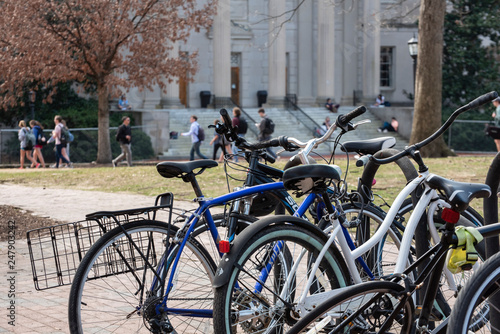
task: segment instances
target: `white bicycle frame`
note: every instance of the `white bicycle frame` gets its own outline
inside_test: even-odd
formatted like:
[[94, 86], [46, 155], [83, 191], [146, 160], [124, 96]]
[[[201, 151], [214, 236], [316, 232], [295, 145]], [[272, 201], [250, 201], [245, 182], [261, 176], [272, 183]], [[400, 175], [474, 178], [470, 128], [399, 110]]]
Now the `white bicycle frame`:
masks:
[[[393, 274], [401, 274], [406, 269], [414, 235], [422, 216], [426, 213], [426, 208], [429, 208], [427, 220], [431, 236], [434, 242], [439, 242], [439, 235], [434, 223], [433, 214], [439, 206], [446, 207], [450, 207], [444, 200], [440, 199], [436, 191], [427, 186], [425, 181], [431, 174], [428, 172], [424, 172], [405, 186], [395, 199], [383, 222], [373, 236], [358, 248], [351, 250], [343, 233], [338, 233], [342, 230], [338, 220], [332, 221], [332, 225], [329, 232], [329, 238], [324, 248], [320, 253], [312, 268], [311, 273], [306, 281], [302, 294], [297, 303], [297, 310], [303, 315], [324, 301], [341, 292], [349, 287], [336, 289], [307, 296], [310, 287], [314, 279], [314, 273], [318, 270], [321, 260], [328, 248], [335, 240], [340, 247], [351, 276], [355, 284], [363, 282], [356, 265], [355, 260], [369, 251], [380, 242], [384, 238], [402, 205], [405, 199], [418, 187], [424, 183], [424, 191], [412, 213], [405, 229], [401, 243]], [[294, 278], [297, 264], [301, 259], [301, 255], [290, 272], [280, 297], [284, 300], [289, 292], [289, 288], [288, 282]], [[446, 276], [451, 290], [457, 290], [452, 274], [446, 269]]]

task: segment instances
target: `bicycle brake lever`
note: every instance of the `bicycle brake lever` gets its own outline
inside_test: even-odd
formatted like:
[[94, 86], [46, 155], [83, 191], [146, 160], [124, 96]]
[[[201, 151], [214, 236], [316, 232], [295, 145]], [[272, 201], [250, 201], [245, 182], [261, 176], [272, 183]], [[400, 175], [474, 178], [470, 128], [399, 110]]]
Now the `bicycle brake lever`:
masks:
[[362, 120], [357, 122], [353, 124], [353, 128], [355, 129], [360, 125], [364, 124], [371, 123], [371, 120], [369, 119], [364, 119], [366, 120]]

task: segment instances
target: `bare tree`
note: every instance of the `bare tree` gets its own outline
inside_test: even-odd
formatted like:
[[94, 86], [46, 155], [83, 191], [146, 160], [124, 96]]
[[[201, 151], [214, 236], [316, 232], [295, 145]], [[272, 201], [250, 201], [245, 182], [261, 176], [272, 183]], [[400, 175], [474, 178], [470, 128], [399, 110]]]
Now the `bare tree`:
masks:
[[60, 82], [77, 81], [97, 90], [99, 127], [97, 163], [109, 163], [111, 159], [108, 97], [118, 95], [117, 88], [138, 87], [151, 90], [156, 84], [165, 91], [165, 78], [183, 77], [196, 71], [196, 53], [185, 59], [170, 53], [175, 43], [186, 41], [190, 33], [210, 26], [215, 10], [213, 0], [203, 2], [192, 0], [31, 0], [27, 1], [3, 0], [1, 4], [2, 14], [0, 18], [0, 108], [15, 105], [25, 92], [23, 88], [32, 83], [42, 84], [49, 88]]
[[[446, 0], [421, 0], [419, 26], [418, 61], [417, 66], [415, 94], [415, 108], [410, 143], [416, 143], [426, 138], [441, 126], [442, 120], [442, 68], [443, 46], [443, 30], [446, 5]], [[421, 149], [422, 156], [437, 157], [450, 155], [450, 151], [446, 145], [442, 137], [440, 137], [432, 143]]]

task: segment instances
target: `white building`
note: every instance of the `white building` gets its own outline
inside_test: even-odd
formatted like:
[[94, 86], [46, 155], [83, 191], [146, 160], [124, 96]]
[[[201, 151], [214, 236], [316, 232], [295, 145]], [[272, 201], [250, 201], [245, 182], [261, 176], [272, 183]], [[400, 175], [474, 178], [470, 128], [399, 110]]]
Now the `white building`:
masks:
[[200, 92], [210, 92], [217, 100], [230, 98], [244, 108], [258, 107], [257, 91], [267, 91], [267, 104], [280, 107], [288, 94], [295, 94], [299, 106], [323, 105], [328, 97], [343, 105], [353, 105], [355, 100], [371, 105], [379, 93], [385, 94], [386, 100], [394, 104], [412, 102], [403, 94], [403, 90], [413, 94], [413, 61], [408, 52], [408, 40], [417, 35], [418, 1], [414, 0], [299, 0], [219, 0], [218, 11], [211, 30], [192, 35], [187, 44], [178, 45], [179, 52], [191, 54], [198, 51], [199, 69], [192, 83], [182, 79], [179, 83], [168, 84], [168, 93], [130, 91], [129, 101], [138, 108], [200, 108]]

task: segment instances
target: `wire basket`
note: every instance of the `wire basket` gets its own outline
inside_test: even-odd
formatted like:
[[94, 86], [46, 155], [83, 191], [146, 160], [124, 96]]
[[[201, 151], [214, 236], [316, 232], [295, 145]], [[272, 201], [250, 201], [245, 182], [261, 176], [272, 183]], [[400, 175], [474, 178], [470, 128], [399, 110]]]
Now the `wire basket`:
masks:
[[[118, 211], [105, 211], [97, 212], [87, 215], [86, 220], [35, 229], [27, 232], [27, 239], [34, 284], [37, 291], [71, 284], [75, 273], [80, 263], [93, 244], [107, 232], [120, 225], [143, 220], [156, 220], [159, 209], [167, 214], [167, 221], [171, 223], [173, 195], [169, 192], [158, 196], [153, 207], [142, 208]], [[140, 256], [130, 242], [122, 242], [114, 247], [108, 247], [103, 255], [106, 261], [96, 262], [89, 278], [93, 279], [123, 273], [142, 268], [145, 264], [145, 259]], [[146, 239], [148, 235], [138, 235], [134, 241], [135, 245], [146, 245], [148, 240], [139, 240]], [[148, 255], [148, 261], [154, 266], [157, 260], [157, 254], [151, 251]]]

